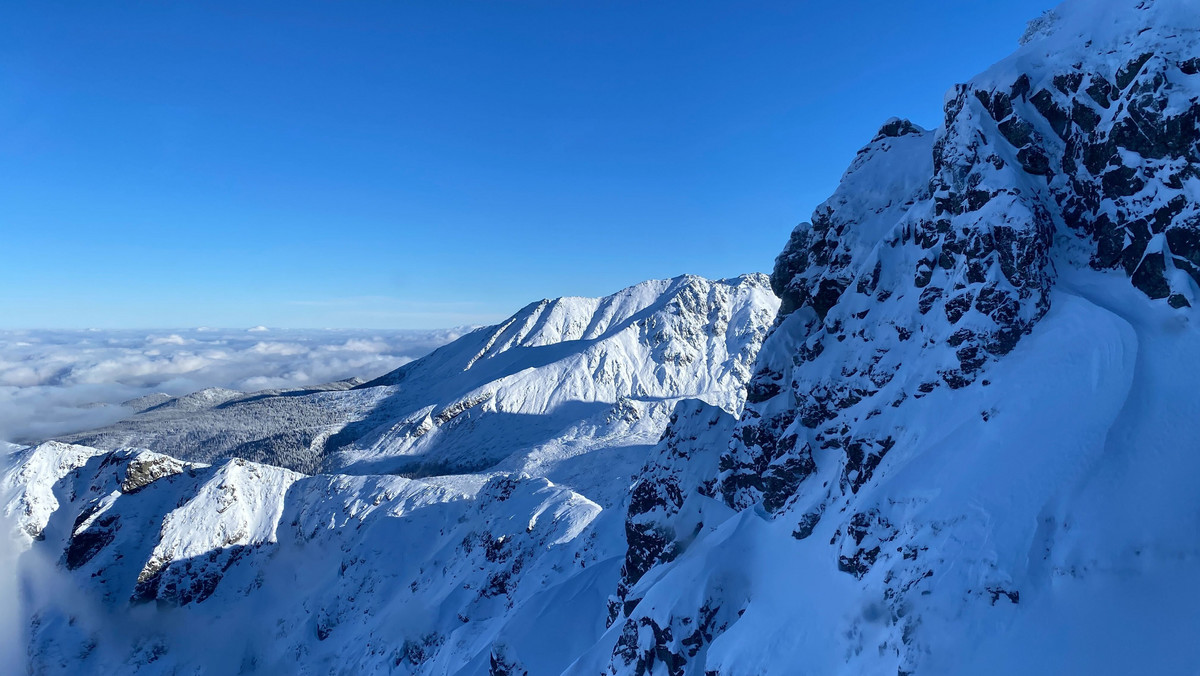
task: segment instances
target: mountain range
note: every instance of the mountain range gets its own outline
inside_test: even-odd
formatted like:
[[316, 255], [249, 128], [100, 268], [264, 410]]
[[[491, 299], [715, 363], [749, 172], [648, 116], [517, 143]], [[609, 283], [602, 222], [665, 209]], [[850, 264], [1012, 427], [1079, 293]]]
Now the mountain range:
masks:
[[10, 450], [0, 498], [18, 536], [23, 636], [32, 673], [577, 674], [640, 675], [1193, 673], [1200, 661], [1200, 504], [1197, 500], [1200, 340], [1194, 307], [1200, 297], [1200, 6], [1193, 0], [1069, 0], [1032, 22], [1014, 54], [946, 94], [944, 123], [932, 131], [893, 117], [858, 153], [835, 193], [792, 233], [770, 274], [715, 281], [688, 276], [643, 283], [604, 298], [543, 300], [373, 381], [251, 393], [217, 390], [143, 401], [139, 414], [104, 428]]

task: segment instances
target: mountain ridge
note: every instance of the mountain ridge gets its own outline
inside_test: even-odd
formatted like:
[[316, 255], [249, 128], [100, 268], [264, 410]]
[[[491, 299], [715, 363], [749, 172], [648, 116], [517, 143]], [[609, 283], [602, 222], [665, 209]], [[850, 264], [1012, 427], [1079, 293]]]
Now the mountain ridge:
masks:
[[[602, 299], [566, 298], [533, 302], [498, 326], [482, 328], [368, 383], [339, 383], [284, 392], [245, 393], [207, 390], [167, 401], [107, 428], [63, 436], [60, 440], [107, 448], [130, 446], [152, 447], [188, 460], [209, 462], [226, 457], [242, 457], [308, 472], [438, 474], [485, 470], [521, 449], [554, 439], [577, 421], [611, 414], [650, 417], [642, 432], [628, 434], [654, 443], [673, 399], [702, 396], [726, 407], [739, 406], [739, 383], [744, 381], [777, 304], [763, 275], [749, 275], [713, 282], [686, 274], [672, 279], [644, 282]], [[482, 426], [510, 426], [505, 434], [524, 433], [524, 438], [497, 444]], [[516, 431], [502, 417], [527, 420]]]
[[[891, 119], [853, 162], [836, 194], [793, 233], [771, 276], [782, 303], [780, 319], [763, 346], [740, 421], [725, 420], [727, 443], [680, 444], [640, 482], [670, 488], [630, 504], [630, 547], [606, 642], [588, 664], [612, 673], [791, 673], [802, 668], [755, 645], [803, 656], [813, 673], [1054, 673], [1006, 639], [1056, 636], [1042, 654], [1063, 672], [1132, 673], [1149, 655], [1139, 645], [1178, 645], [1184, 635], [1172, 629], [1152, 638], [1153, 606], [1136, 606], [1126, 595], [1140, 585], [1196, 587], [1196, 570], [1174, 562], [1197, 551], [1173, 544], [1171, 530], [1147, 527], [1103, 503], [1106, 491], [1119, 496], [1123, 511], [1193, 530], [1185, 488], [1178, 482], [1170, 500], [1147, 486], [1148, 469], [1128, 462], [1150, 438], [1159, 463], [1192, 467], [1185, 433], [1160, 431], [1197, 413], [1195, 398], [1179, 388], [1193, 376], [1182, 355], [1200, 349], [1190, 315], [1198, 278], [1191, 273], [1197, 232], [1200, 86], [1193, 63], [1200, 37], [1194, 2], [1068, 1], [1038, 21], [1015, 55], [947, 94], [944, 125], [932, 133], [903, 120]], [[1092, 586], [1144, 627], [1120, 638], [1101, 625], [1116, 612], [1056, 598]], [[688, 506], [717, 500], [738, 514], [694, 540]], [[711, 423], [700, 413], [666, 431], [671, 439], [700, 439]], [[1054, 620], [1106, 636], [1106, 649], [1087, 654], [1088, 631], [1056, 629]], [[1109, 567], [1140, 556], [1143, 575], [1120, 576]], [[724, 538], [739, 541], [740, 559], [719, 551]], [[680, 482], [697, 463], [717, 470]], [[828, 619], [818, 628], [798, 609]], [[1120, 470], [1132, 485], [1117, 489]]]
[[[375, 381], [351, 389], [215, 406], [258, 411], [272, 400], [285, 430], [300, 399], [327, 408], [321, 434], [342, 435], [312, 466], [335, 474], [300, 473], [235, 457], [177, 459], [142, 449], [101, 450], [52, 442], [11, 452], [18, 464], [3, 477], [5, 513], [18, 519], [29, 570], [44, 570], [53, 582], [29, 585], [30, 655], [46, 674], [88, 668], [160, 673], [197, 666], [245, 673], [299, 668], [313, 673], [723, 675], [827, 673], [1187, 673], [1200, 659], [1193, 599], [1200, 597], [1200, 516], [1194, 495], [1199, 335], [1194, 318], [1200, 267], [1200, 9], [1193, 0], [1068, 0], [1031, 24], [1015, 54], [946, 94], [944, 124], [932, 131], [892, 117], [857, 155], [832, 197], [792, 233], [770, 274], [713, 282], [687, 277], [638, 285], [605, 299], [543, 300]], [[218, 658], [203, 651], [221, 635], [235, 637]]]

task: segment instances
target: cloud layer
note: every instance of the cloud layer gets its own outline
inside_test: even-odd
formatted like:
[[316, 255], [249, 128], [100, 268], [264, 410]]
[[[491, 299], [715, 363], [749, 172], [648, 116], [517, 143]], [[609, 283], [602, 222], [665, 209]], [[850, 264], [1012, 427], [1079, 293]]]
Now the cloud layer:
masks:
[[214, 386], [246, 391], [304, 386], [352, 377], [371, 378], [402, 365], [461, 335], [466, 329], [433, 330], [279, 330], [257, 327], [248, 330], [96, 331], [36, 330], [0, 331], [0, 440], [31, 441], [108, 424], [132, 413], [119, 403], [155, 392], [179, 395]]

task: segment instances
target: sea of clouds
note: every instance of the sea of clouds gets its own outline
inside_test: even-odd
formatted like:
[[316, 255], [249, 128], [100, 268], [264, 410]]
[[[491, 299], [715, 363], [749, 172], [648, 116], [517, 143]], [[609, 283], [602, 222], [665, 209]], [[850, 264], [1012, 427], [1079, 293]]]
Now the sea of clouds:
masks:
[[425, 354], [465, 333], [469, 328], [434, 330], [289, 330], [257, 328], [236, 330], [200, 329], [157, 331], [109, 330], [0, 330], [0, 440], [30, 442], [109, 424], [133, 413], [120, 403], [145, 395], [160, 392], [178, 396], [211, 386], [245, 391], [306, 386], [354, 377], [371, 379]]
[[[157, 331], [107, 330], [0, 330], [0, 476], [4, 473], [12, 448], [4, 441], [31, 442], [109, 424], [135, 412], [120, 403], [158, 391], [176, 396], [213, 386], [247, 391], [304, 386], [355, 377], [367, 379], [378, 376], [423, 355], [465, 333], [469, 328], [438, 330], [281, 330], [258, 327], [239, 330], [196, 329]], [[24, 621], [20, 605], [8, 601], [19, 597], [17, 558], [21, 549], [11, 536], [15, 529], [2, 509], [9, 499], [0, 485], [0, 601], [0, 665], [16, 667], [24, 661]], [[41, 570], [53, 576], [54, 565], [33, 563], [25, 570]]]

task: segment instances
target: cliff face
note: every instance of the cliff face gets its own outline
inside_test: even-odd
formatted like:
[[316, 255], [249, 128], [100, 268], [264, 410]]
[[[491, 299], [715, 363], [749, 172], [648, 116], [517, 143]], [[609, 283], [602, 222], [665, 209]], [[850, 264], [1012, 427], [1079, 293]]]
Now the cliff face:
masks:
[[[762, 500], [772, 510], [782, 505], [812, 468], [812, 448], [842, 448], [848, 457], [841, 487], [857, 491], [895, 440], [888, 434], [857, 434], [863, 422], [900, 398], [923, 396], [938, 387], [961, 388], [976, 382], [988, 363], [1008, 354], [1049, 308], [1058, 265], [1120, 271], [1151, 300], [1165, 299], [1170, 308], [1190, 307], [1200, 278], [1200, 122], [1197, 21], [1190, 3], [1068, 3], [1043, 19], [1020, 52], [977, 78], [948, 92], [944, 126], [931, 134], [901, 120], [890, 121], [856, 159], [836, 194], [794, 232], [770, 277], [786, 318], [761, 359], [739, 441], [727, 458], [721, 488], [731, 506]], [[907, 381], [896, 393], [886, 386], [899, 375]], [[847, 340], [852, 349], [825, 350]]]
[[[923, 671], [974, 658], [966, 646], [1012, 623], [1034, 632], [1020, 608], [1062, 578], [1083, 579], [1118, 597], [1141, 582], [1103, 578], [1101, 572], [1141, 550], [1175, 551], [1169, 529], [1137, 528], [1095, 505], [1120, 477], [1137, 475], [1164, 459], [1194, 467], [1184, 432], [1162, 433], [1198, 408], [1181, 355], [1200, 347], [1191, 323], [1200, 275], [1200, 5], [1189, 1], [1070, 1], [1032, 23], [1016, 54], [947, 94], [944, 125], [932, 132], [893, 118], [859, 153], [833, 196], [793, 232], [770, 277], [782, 304], [778, 322], [761, 350], [740, 421], [683, 406], [636, 486], [626, 527], [630, 545], [621, 585], [612, 601], [612, 673], [802, 673]], [[1122, 488], [1113, 499], [1131, 513], [1176, 524], [1195, 502], [1179, 495], [1168, 512], [1149, 517], [1150, 496]], [[788, 667], [749, 648], [790, 645]], [[1075, 530], [1111, 518], [1107, 536]], [[1136, 650], [1127, 637], [1113, 644], [1126, 658]], [[726, 442], [709, 439], [723, 428]]]

